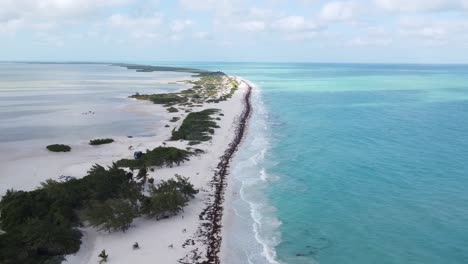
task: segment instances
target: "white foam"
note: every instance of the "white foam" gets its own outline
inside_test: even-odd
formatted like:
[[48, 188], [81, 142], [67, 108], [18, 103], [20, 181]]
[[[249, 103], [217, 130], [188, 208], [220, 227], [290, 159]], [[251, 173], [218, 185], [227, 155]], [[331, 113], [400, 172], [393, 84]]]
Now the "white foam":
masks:
[[[240, 198], [247, 203], [249, 207], [250, 217], [252, 221], [252, 229], [255, 239], [261, 246], [262, 252], [258, 252], [269, 264], [279, 264], [275, 248], [281, 241], [281, 235], [278, 230], [279, 227], [282, 223], [275, 217], [276, 208], [268, 204], [268, 200], [263, 191], [267, 187], [269, 176], [266, 169], [263, 165], [269, 148], [268, 131], [269, 125], [267, 121], [268, 115], [261, 99], [261, 93], [259, 88], [246, 80], [253, 88], [253, 99], [254, 111], [245, 148], [242, 150], [240, 155], [248, 155], [248, 158], [239, 158], [235, 169], [242, 172], [238, 174], [243, 176], [235, 176], [241, 182], [240, 191]], [[256, 263], [249, 256], [248, 263]], [[235, 214], [240, 214], [237, 210]]]

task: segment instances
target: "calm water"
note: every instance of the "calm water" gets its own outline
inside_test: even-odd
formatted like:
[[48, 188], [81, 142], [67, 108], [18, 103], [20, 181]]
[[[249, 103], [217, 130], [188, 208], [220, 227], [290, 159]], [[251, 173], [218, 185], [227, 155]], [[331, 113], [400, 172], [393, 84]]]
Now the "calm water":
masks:
[[152, 122], [157, 121], [154, 116], [128, 111], [137, 103], [126, 98], [135, 92], [146, 93], [152, 93], [170, 91], [184, 87], [180, 84], [170, 84], [164, 79], [186, 78], [188, 74], [162, 72], [156, 73], [139, 73], [123, 68], [103, 65], [53, 64], [22, 64], [0, 63], [0, 144], [20, 141], [61, 139], [66, 140], [88, 139], [103, 136], [149, 135], [151, 128]]
[[201, 68], [217, 68], [245, 77], [258, 85], [261, 91], [255, 98], [256, 111], [248, 139], [238, 157], [233, 171], [234, 185], [241, 193], [233, 202], [237, 217], [226, 237], [229, 247], [239, 259], [228, 261], [232, 263], [314, 263], [331, 264], [420, 263], [429, 264], [452, 263], [468, 263], [468, 66], [367, 65], [260, 64], [201, 64]]

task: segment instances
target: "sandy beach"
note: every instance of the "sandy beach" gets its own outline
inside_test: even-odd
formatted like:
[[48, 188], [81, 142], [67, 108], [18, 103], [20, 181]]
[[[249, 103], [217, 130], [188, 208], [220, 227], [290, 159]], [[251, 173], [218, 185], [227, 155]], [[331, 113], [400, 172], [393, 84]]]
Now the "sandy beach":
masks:
[[[217, 122], [219, 126], [210, 140], [195, 146], [206, 153], [191, 157], [189, 161], [177, 167], [158, 169], [148, 174], [157, 182], [168, 179], [177, 174], [189, 178], [190, 182], [200, 191], [182, 212], [176, 216], [158, 221], [142, 217], [135, 219], [130, 229], [124, 233], [99, 231], [90, 227], [81, 228], [83, 235], [81, 248], [77, 254], [66, 256], [66, 263], [81, 264], [98, 262], [98, 255], [104, 248], [109, 255], [108, 263], [152, 263], [156, 260], [160, 263], [198, 263], [209, 260], [205, 263], [217, 263], [213, 258], [213, 253], [218, 254], [219, 248], [213, 250], [213, 239], [219, 239], [220, 226], [215, 228], [218, 235], [207, 237], [201, 227], [210, 219], [201, 219], [200, 215], [213, 202], [213, 195], [223, 195], [213, 184], [214, 177], [220, 176], [220, 164], [226, 163], [222, 173], [225, 178], [228, 165], [225, 160], [220, 163], [221, 157], [226, 157], [226, 151], [231, 147], [230, 159], [237, 148], [246, 127], [246, 123], [249, 113], [245, 116], [247, 94], [251, 87], [245, 82], [236, 78], [240, 83], [239, 87], [230, 99], [216, 103], [205, 103], [201, 106], [186, 107], [186, 110], [197, 111], [212, 108], [220, 109], [224, 116]], [[187, 141], [168, 141], [174, 128], [180, 126], [187, 113], [180, 111], [176, 113], [169, 113], [163, 106], [140, 100], [128, 110], [157, 116], [161, 121], [154, 128], [154, 137], [115, 138], [114, 144], [98, 146], [90, 146], [87, 141], [70, 143], [73, 151], [69, 153], [50, 153], [44, 148], [42, 152], [29, 155], [22, 153], [22, 158], [4, 163], [0, 185], [0, 193], [5, 193], [7, 189], [33, 190], [48, 178], [56, 179], [61, 175], [72, 176], [78, 178], [85, 176], [87, 171], [93, 164], [110, 165], [115, 161], [124, 158], [132, 158], [135, 150], [143, 151], [164, 145], [184, 149], [189, 146]], [[222, 196], [214, 210], [220, 210], [218, 218], [222, 213]], [[178, 122], [168, 122], [172, 117], [181, 117]], [[132, 250], [132, 244], [138, 242], [140, 249]]]

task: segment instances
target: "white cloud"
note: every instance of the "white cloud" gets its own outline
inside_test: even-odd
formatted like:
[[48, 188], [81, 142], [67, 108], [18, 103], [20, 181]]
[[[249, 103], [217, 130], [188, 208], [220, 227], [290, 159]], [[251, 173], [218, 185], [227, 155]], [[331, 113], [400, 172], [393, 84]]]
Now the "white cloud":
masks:
[[193, 35], [193, 36], [195, 39], [204, 40], [209, 39], [211, 36], [209, 32], [203, 31], [198, 31], [200, 32], [195, 32]]
[[120, 28], [125, 29], [135, 30], [150, 29], [154, 29], [158, 27], [162, 24], [163, 20], [162, 16], [156, 13], [150, 16], [140, 17], [131, 17], [127, 15], [119, 14], [114, 14], [109, 18], [109, 22], [111, 26]]
[[391, 11], [408, 12], [429, 12], [433, 11], [456, 10], [461, 10], [464, 8], [468, 8], [467, 0], [375, 0], [378, 7]]
[[350, 42], [349, 40], [349, 45], [354, 46], [387, 46], [391, 44], [392, 44], [392, 40], [389, 38], [379, 38], [371, 37], [365, 36], [367, 37], [359, 37], [353, 38]]
[[95, 11], [99, 9], [124, 5], [132, 2], [135, 0], [34, 0], [2, 0], [0, 3], [0, 18], [3, 17], [56, 17], [73, 16], [87, 14]]
[[183, 8], [187, 10], [198, 11], [216, 11], [217, 13], [221, 13], [225, 14], [228, 13], [232, 13], [239, 8], [241, 0], [179, 0], [179, 5]]
[[254, 7], [255, 8], [250, 8], [248, 11], [249, 16], [254, 18], [261, 19], [267, 19], [271, 18], [275, 16], [275, 12], [273, 10], [269, 9], [256, 8]]
[[318, 26], [316, 24], [305, 21], [307, 20], [302, 16], [286, 16], [288, 17], [284, 17], [277, 20], [272, 23], [272, 28], [276, 30], [288, 32], [309, 31], [318, 29]]
[[454, 25], [437, 23], [433, 21], [424, 18], [414, 17], [407, 17], [402, 19], [398, 22], [399, 26], [399, 33], [404, 36], [436, 40], [441, 40], [448, 37], [449, 32]]
[[193, 26], [193, 22], [190, 20], [175, 20], [174, 22], [173, 20], [171, 27], [170, 27], [172, 32], [179, 33], [184, 31], [188, 29]]
[[23, 20], [19, 19], [12, 19], [5, 22], [1, 23], [0, 24], [0, 33], [12, 33], [16, 32], [19, 28], [23, 26]]
[[357, 13], [357, 4], [353, 2], [342, 2], [336, 1], [338, 2], [332, 2], [325, 4], [325, 5], [320, 12], [319, 16], [321, 20], [326, 21], [334, 22], [341, 21], [346, 21], [354, 19]]
[[249, 21], [241, 22], [237, 24], [237, 28], [242, 31], [253, 32], [259, 32], [265, 30], [266, 27], [265, 23], [266, 22], [253, 20], [254, 21]]
[[401, 37], [410, 43], [421, 44], [428, 44], [432, 46], [451, 45], [462, 45], [467, 42], [468, 30], [468, 22], [465, 20], [440, 20], [426, 17], [414, 16], [401, 18], [397, 23], [399, 36]]

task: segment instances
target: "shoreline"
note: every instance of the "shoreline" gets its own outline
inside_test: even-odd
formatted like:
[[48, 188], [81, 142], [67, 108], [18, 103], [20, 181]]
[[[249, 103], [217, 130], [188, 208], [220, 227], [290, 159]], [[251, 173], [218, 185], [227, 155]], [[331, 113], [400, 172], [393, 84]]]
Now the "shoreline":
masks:
[[230, 173], [229, 172], [230, 165], [235, 153], [237, 152], [245, 136], [252, 110], [251, 99], [252, 86], [243, 81], [241, 81], [247, 85], [247, 90], [244, 96], [243, 104], [244, 108], [239, 119], [235, 132], [235, 136], [233, 140], [229, 145], [217, 166], [217, 170], [214, 175], [210, 183], [214, 192], [214, 197], [200, 215], [200, 219], [208, 222], [208, 223], [200, 226], [199, 231], [206, 239], [205, 243], [208, 245], [207, 251], [206, 260], [197, 263], [210, 264], [215, 264], [220, 263], [221, 254], [223, 217], [224, 211], [225, 193], [227, 185], [227, 177]]
[[[200, 142], [194, 147], [202, 149], [205, 153], [191, 158], [186, 162], [173, 168], [165, 167], [150, 171], [148, 177], [154, 178], [156, 183], [170, 179], [177, 175], [188, 177], [195, 188], [201, 191], [188, 204], [181, 213], [169, 218], [156, 221], [142, 216], [135, 218], [130, 229], [124, 233], [118, 232], [108, 233], [86, 225], [78, 229], [83, 235], [79, 251], [71, 255], [66, 255], [63, 263], [84, 264], [98, 262], [98, 253], [105, 249], [110, 254], [109, 263], [128, 263], [132, 261], [139, 263], [148, 263], [156, 258], [165, 263], [220, 263], [223, 204], [228, 197], [224, 196], [231, 160], [238, 149], [246, 132], [252, 106], [250, 101], [252, 86], [239, 77], [226, 75], [224, 81], [218, 84], [220, 89], [215, 96], [227, 95], [232, 84], [228, 80], [235, 80], [238, 87], [224, 100], [193, 105], [178, 105], [179, 111], [174, 113], [167, 110], [165, 106], [142, 101], [125, 110], [133, 111], [158, 117], [156, 121], [157, 126], [152, 129], [157, 134], [149, 137], [117, 137], [115, 143], [99, 146], [89, 146], [83, 139], [71, 144], [73, 150], [69, 153], [50, 153], [42, 149], [34, 155], [27, 157], [27, 166], [22, 166], [22, 171], [13, 178], [6, 176], [3, 180], [6, 187], [29, 191], [39, 187], [41, 182], [51, 178], [56, 180], [58, 175], [69, 175], [78, 179], [84, 177], [91, 165], [97, 163], [103, 166], [108, 166], [118, 159], [132, 158], [135, 150], [151, 149], [163, 146], [185, 149], [192, 147], [189, 140], [168, 141], [173, 130], [177, 130], [191, 111], [196, 112], [214, 108], [219, 109], [220, 114], [213, 117], [218, 125], [210, 140]], [[130, 245], [138, 240], [140, 250], [131, 250]], [[182, 262], [191, 256], [197, 256], [193, 261]], [[207, 222], [212, 222], [207, 230]], [[170, 121], [176, 117], [177, 121]], [[191, 246], [186, 242], [191, 241]], [[16, 166], [10, 166], [12, 170]]]
[[[139, 263], [147, 263], [156, 256], [166, 263], [219, 263], [220, 258], [223, 206], [225, 198], [218, 187], [224, 192], [227, 182], [225, 181], [231, 160], [238, 148], [246, 131], [247, 123], [251, 113], [251, 106], [250, 99], [252, 87], [246, 82], [234, 76], [229, 76], [239, 81], [239, 88], [231, 99], [214, 104], [208, 103], [200, 107], [195, 107], [194, 110], [199, 111], [213, 107], [219, 108], [224, 115], [222, 121], [217, 121], [221, 128], [217, 128], [212, 140], [200, 144], [195, 146], [207, 151], [199, 157], [195, 157], [178, 167], [158, 169], [154, 172], [149, 172], [149, 177], [166, 180], [177, 174], [189, 177], [194, 186], [201, 191], [185, 208], [183, 212], [171, 218], [156, 221], [143, 218], [135, 219], [134, 224], [138, 227], [129, 229], [125, 234], [117, 233], [104, 234], [91, 228], [84, 228], [83, 249], [74, 256], [67, 256], [66, 263], [77, 264], [94, 263], [100, 250], [105, 247], [106, 251], [115, 256], [110, 263], [128, 263], [130, 257], [123, 254], [117, 254], [113, 249], [122, 250], [123, 245], [138, 241], [142, 248], [138, 253], [143, 252], [143, 247], [152, 244], [152, 252], [144, 252], [146, 256], [139, 257]], [[171, 123], [171, 128], [161, 128], [164, 134], [157, 135], [161, 142], [151, 142], [151, 136], [141, 147], [148, 148], [157, 146], [163, 142], [170, 146], [180, 148], [188, 147], [188, 141], [166, 141], [162, 139], [169, 135], [172, 128], [178, 128], [183, 118], [175, 123]], [[161, 114], [168, 118], [179, 115], [177, 113], [167, 113], [163, 106], [155, 105], [161, 108]], [[207, 227], [206, 223], [212, 221], [213, 232], [207, 232], [201, 229]], [[155, 234], [161, 238], [156, 241], [149, 234]], [[174, 243], [174, 248], [167, 250], [167, 245]], [[187, 231], [186, 235], [178, 232], [183, 229]], [[222, 182], [216, 181], [222, 176]], [[214, 204], [213, 197], [218, 197]], [[206, 218], [200, 216], [205, 214]]]

